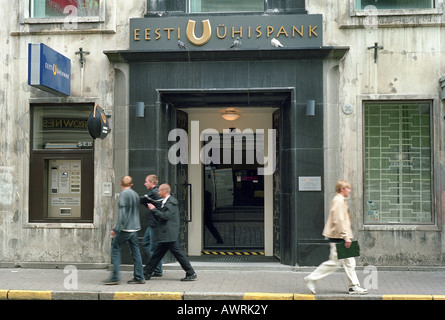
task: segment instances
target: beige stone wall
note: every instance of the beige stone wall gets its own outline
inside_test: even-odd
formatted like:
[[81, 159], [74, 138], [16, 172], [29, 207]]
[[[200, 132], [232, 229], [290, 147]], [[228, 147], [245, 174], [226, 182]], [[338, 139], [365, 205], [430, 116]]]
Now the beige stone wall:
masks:
[[[352, 181], [353, 189], [350, 205], [357, 237], [361, 240], [363, 254], [361, 259], [362, 263], [390, 265], [398, 264], [441, 265], [445, 262], [444, 253], [444, 238], [442, 226], [444, 221], [442, 194], [445, 188], [443, 178], [444, 150], [444, 107], [439, 95], [439, 80], [445, 73], [445, 13], [443, 1], [436, 1], [436, 9], [417, 10], [375, 11], [366, 12], [355, 11], [355, 0], [335, 1], [312, 0], [306, 2], [308, 14], [323, 14], [324, 46], [348, 46], [349, 51], [338, 65], [327, 59], [325, 65], [325, 175], [326, 201], [325, 208], [328, 209], [335, 183], [338, 179], [346, 179]], [[433, 119], [432, 126], [434, 173], [434, 223], [430, 225], [393, 225], [371, 226], [363, 224], [365, 209], [363, 191], [364, 154], [363, 145], [363, 104], [365, 100], [377, 101], [394, 100], [432, 100]], [[374, 59], [374, 50], [367, 49], [376, 43], [384, 48], [378, 51], [377, 63]], [[347, 104], [354, 111], [350, 114], [346, 114], [341, 110]]]
[[[99, 19], [82, 20], [73, 25], [61, 20], [46, 21], [29, 18], [29, 0], [19, 1], [3, 1], [0, 13], [0, 70], [0, 231], [0, 263], [49, 262], [108, 263], [110, 243], [108, 234], [116, 214], [116, 197], [102, 197], [102, 182], [113, 182], [113, 192], [119, 193], [119, 178], [128, 172], [128, 65], [123, 63], [111, 64], [104, 51], [129, 49], [129, 23], [130, 17], [142, 17], [146, 9], [146, 0], [119, 1], [115, 0], [104, 1]], [[437, 8], [418, 12], [403, 10], [395, 12], [382, 12], [378, 17], [354, 10], [354, 0], [334, 1], [308, 0], [306, 5], [309, 14], [323, 14], [324, 46], [348, 46], [349, 50], [341, 61], [327, 58], [324, 65], [325, 127], [325, 208], [327, 209], [334, 193], [333, 186], [339, 178], [349, 179], [353, 185], [351, 205], [356, 233], [362, 244], [363, 256], [361, 262], [377, 264], [414, 264], [443, 265], [445, 242], [442, 226], [445, 221], [442, 194], [445, 189], [444, 177], [444, 105], [439, 96], [439, 80], [445, 73], [445, 13], [443, 0], [436, 0]], [[362, 101], [367, 100], [398, 100], [427, 99], [433, 102], [434, 176], [434, 199], [435, 223], [427, 226], [368, 226], [363, 224], [363, 126]], [[112, 130], [106, 139], [95, 142], [95, 200], [94, 222], [90, 224], [37, 224], [29, 223], [30, 102], [90, 102], [100, 104], [111, 117]], [[58, 98], [27, 85], [28, 43], [46, 43], [72, 60], [72, 95], [68, 98]], [[89, 52], [83, 71], [76, 53], [80, 47]], [[378, 53], [378, 61], [374, 63], [374, 51], [367, 49], [376, 42], [383, 47]], [[341, 111], [344, 105], [351, 105], [353, 112], [348, 115]]]
[[[110, 246], [109, 232], [116, 215], [116, 204], [115, 197], [102, 197], [102, 182], [113, 182], [113, 192], [120, 192], [118, 181], [122, 175], [127, 173], [128, 165], [123, 154], [127, 146], [128, 136], [122, 132], [127, 122], [126, 108], [128, 107], [126, 94], [128, 78], [125, 65], [116, 70], [103, 52], [107, 50], [128, 49], [128, 29], [129, 17], [144, 15], [146, 8], [146, 0], [134, 0], [130, 2], [110, 1], [101, 1], [100, 17], [75, 20], [53, 19], [46, 20], [30, 18], [29, 1], [24, 1], [2, 1], [0, 32], [1, 54], [0, 67], [2, 74], [0, 81], [0, 148], [1, 152], [0, 165], [0, 263], [49, 262], [108, 263]], [[95, 168], [94, 222], [90, 224], [68, 223], [61, 224], [49, 223], [28, 223], [29, 205], [30, 117], [30, 103], [45, 103], [96, 103], [102, 106], [110, 117], [112, 132], [103, 140], [96, 140], [94, 154]], [[28, 85], [28, 43], [44, 43], [71, 59], [71, 96], [67, 98], [59, 98]], [[75, 53], [80, 47], [89, 52], [83, 70], [80, 65], [79, 58]], [[119, 87], [115, 88], [117, 78]]]

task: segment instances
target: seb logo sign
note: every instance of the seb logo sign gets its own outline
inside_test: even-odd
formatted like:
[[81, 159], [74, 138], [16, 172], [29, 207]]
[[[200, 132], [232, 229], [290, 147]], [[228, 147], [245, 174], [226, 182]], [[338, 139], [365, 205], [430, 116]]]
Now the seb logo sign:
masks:
[[319, 47], [323, 46], [322, 35], [322, 15], [282, 15], [256, 16], [252, 15], [214, 16], [208, 17], [202, 15], [198, 16], [143, 18], [130, 19], [130, 50], [143, 50], [147, 51], [166, 50], [188, 50], [225, 49], [229, 50], [240, 49], [267, 49], [278, 46], [272, 39], [276, 39], [285, 47], [296, 48]]
[[52, 49], [44, 44], [34, 44], [30, 43], [28, 47], [28, 84], [58, 96], [70, 96], [71, 67], [71, 60], [65, 56]]

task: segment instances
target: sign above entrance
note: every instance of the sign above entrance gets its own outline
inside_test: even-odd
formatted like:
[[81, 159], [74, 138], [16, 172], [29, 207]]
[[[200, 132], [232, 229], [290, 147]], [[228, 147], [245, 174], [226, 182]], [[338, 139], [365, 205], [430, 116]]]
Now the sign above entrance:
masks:
[[146, 18], [138, 18], [130, 19], [130, 50], [147, 51], [174, 50], [216, 50], [269, 49], [285, 47], [292, 48], [317, 48], [323, 46], [322, 31], [322, 15], [261, 15], [203, 16], [205, 15], [193, 16]]

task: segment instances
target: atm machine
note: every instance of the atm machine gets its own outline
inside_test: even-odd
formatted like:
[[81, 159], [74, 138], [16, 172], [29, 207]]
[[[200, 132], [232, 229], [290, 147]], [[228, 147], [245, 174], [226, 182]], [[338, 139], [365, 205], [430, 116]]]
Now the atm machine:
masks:
[[66, 159], [49, 159], [48, 176], [48, 218], [72, 218], [77, 219], [81, 217], [81, 160], [79, 159], [70, 160]]

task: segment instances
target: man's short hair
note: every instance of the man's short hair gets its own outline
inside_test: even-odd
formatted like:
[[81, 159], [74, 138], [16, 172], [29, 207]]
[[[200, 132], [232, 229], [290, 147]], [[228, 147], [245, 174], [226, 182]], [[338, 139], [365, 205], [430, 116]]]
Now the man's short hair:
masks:
[[348, 181], [344, 180], [339, 180], [336, 185], [335, 189], [336, 193], [340, 193], [343, 188], [351, 188], [351, 184]]
[[159, 190], [166, 190], [166, 191], [169, 195], [171, 192], [171, 188], [169, 184], [163, 184], [159, 186]]
[[158, 185], [158, 177], [156, 175], [152, 174], [151, 174], [146, 177], [148, 180], [156, 185]]
[[124, 187], [131, 187], [133, 184], [133, 180], [131, 176], [124, 176], [121, 180], [121, 185]]

